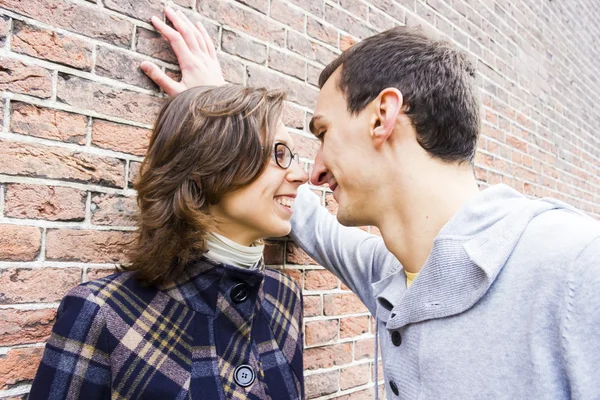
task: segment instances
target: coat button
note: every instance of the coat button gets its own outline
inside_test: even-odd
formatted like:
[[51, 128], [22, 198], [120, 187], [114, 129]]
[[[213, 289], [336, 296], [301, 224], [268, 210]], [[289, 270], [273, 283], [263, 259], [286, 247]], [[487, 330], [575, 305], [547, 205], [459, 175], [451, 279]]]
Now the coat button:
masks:
[[253, 369], [248, 365], [243, 364], [237, 367], [234, 372], [234, 379], [237, 384], [242, 387], [248, 387], [254, 382], [255, 378], [255, 373]]
[[402, 339], [401, 335], [399, 331], [393, 331], [391, 335], [391, 337], [393, 345], [397, 347], [401, 345], [402, 341]]
[[399, 395], [399, 391], [397, 386], [394, 381], [390, 381], [389, 384], [391, 389], [393, 393], [397, 396]]
[[230, 296], [231, 300], [235, 303], [241, 303], [248, 299], [249, 293], [249, 286], [245, 283], [236, 283], [238, 284], [234, 285], [230, 292]]

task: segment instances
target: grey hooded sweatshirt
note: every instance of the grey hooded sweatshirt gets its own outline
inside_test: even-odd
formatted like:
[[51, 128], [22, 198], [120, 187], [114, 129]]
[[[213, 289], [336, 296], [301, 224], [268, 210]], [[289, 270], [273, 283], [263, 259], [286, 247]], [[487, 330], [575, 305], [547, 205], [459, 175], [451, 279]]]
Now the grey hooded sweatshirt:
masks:
[[386, 396], [391, 399], [600, 399], [600, 223], [564, 203], [551, 199], [531, 200], [504, 184], [485, 189], [463, 206], [438, 234], [426, 263], [410, 288], [406, 289], [406, 277], [398, 260], [387, 250], [382, 239], [355, 228], [344, 227], [320, 205], [319, 198], [306, 187], [301, 187], [294, 208], [292, 236], [309, 255], [340, 278], [362, 301], [376, 318], [383, 361]]

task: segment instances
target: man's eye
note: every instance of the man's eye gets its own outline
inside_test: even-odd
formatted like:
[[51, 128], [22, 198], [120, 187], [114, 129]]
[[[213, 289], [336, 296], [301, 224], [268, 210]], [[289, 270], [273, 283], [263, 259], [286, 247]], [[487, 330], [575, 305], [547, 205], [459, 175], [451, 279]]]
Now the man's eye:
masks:
[[316, 136], [318, 140], [323, 141], [326, 133], [326, 131], [323, 131], [319, 133], [318, 132], [317, 136]]

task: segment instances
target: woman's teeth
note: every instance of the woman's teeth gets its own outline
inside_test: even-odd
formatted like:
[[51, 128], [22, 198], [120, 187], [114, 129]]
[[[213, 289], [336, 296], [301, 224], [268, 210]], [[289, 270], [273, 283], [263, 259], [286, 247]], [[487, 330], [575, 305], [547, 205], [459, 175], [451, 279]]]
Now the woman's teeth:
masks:
[[294, 200], [293, 198], [283, 197], [277, 197], [279, 198], [275, 198], [275, 201], [283, 206], [291, 208], [293, 206]]

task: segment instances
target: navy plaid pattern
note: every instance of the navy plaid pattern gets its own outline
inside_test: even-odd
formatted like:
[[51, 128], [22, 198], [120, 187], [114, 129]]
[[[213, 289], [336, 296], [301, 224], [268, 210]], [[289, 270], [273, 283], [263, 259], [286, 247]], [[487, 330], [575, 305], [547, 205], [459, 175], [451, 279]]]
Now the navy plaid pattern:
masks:
[[[30, 399], [198, 399], [279, 400], [304, 398], [302, 347], [302, 301], [300, 289], [290, 277], [276, 270], [266, 269], [248, 270], [215, 263], [203, 258], [187, 267], [185, 276], [174, 284], [156, 288], [141, 285], [130, 272], [116, 274], [77, 286], [66, 295], [59, 308], [56, 322], [31, 389]], [[249, 365], [256, 374], [255, 381], [248, 387], [239, 386], [234, 379], [234, 370], [241, 365]], [[236, 303], [231, 298], [232, 287], [245, 282], [247, 299]]]

